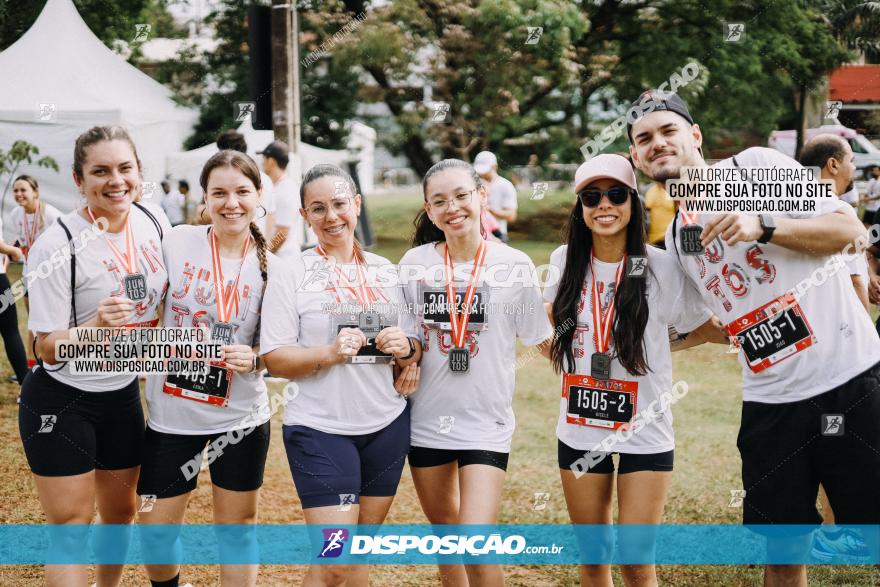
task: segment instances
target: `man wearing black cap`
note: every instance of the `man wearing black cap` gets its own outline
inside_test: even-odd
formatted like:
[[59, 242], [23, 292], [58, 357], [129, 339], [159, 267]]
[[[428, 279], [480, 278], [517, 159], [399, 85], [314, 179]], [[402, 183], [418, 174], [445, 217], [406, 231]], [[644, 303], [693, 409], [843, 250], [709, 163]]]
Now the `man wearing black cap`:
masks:
[[[839, 524], [880, 524], [880, 352], [880, 339], [856, 296], [842, 263], [833, 256], [866, 232], [838, 198], [820, 198], [815, 215], [683, 214], [681, 208], [667, 231], [666, 245], [737, 343], [743, 378], [743, 408], [738, 444], [742, 459], [744, 497], [743, 518], [746, 524], [819, 524], [822, 520], [815, 506], [820, 482], [825, 488]], [[680, 96], [648, 91], [633, 105], [629, 119], [630, 153], [637, 167], [656, 182], [679, 178], [683, 167], [707, 167], [701, 151], [703, 135]], [[799, 164], [783, 154], [767, 148], [751, 148], [720, 162], [715, 167], [799, 168]], [[806, 571], [804, 565], [766, 566], [765, 585], [806, 585]], [[809, 532], [780, 544], [795, 557], [809, 550]], [[880, 548], [880, 538], [876, 531], [864, 533], [870, 548]]]
[[263, 169], [270, 177], [274, 185], [273, 192], [275, 204], [275, 230], [269, 241], [270, 250], [280, 257], [298, 257], [300, 253], [300, 246], [303, 240], [303, 229], [302, 218], [299, 212], [299, 186], [297, 180], [286, 172], [289, 161], [289, 150], [287, 144], [282, 141], [273, 141], [257, 154], [263, 155]]

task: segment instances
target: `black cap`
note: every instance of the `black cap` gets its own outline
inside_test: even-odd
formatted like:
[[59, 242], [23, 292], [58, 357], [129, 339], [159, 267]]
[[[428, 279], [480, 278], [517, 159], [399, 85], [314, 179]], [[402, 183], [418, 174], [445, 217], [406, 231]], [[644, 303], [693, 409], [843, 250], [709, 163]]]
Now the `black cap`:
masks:
[[258, 151], [257, 154], [271, 157], [277, 161], [282, 167], [286, 166], [289, 160], [289, 147], [285, 142], [276, 140], [267, 145], [262, 151]]
[[694, 121], [689, 112], [687, 105], [681, 97], [674, 93], [657, 90], [647, 90], [635, 101], [632, 104], [626, 114], [628, 136], [632, 142], [632, 126], [634, 122], [652, 112], [656, 111], [665, 110], [673, 112], [681, 116], [693, 125]]

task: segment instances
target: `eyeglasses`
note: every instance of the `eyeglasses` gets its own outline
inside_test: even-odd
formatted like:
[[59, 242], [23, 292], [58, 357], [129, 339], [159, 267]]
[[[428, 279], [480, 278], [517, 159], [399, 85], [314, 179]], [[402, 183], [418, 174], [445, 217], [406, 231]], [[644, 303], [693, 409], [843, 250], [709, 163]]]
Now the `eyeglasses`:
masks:
[[635, 191], [630, 188], [617, 186], [604, 190], [596, 188], [587, 188], [577, 193], [577, 195], [580, 201], [585, 207], [594, 208], [600, 204], [603, 195], [607, 195], [611, 204], [616, 205], [620, 205], [625, 203], [630, 195]]
[[[332, 198], [329, 206], [337, 216], [345, 214], [350, 210], [352, 201], [351, 197]], [[310, 219], [315, 220], [320, 220], [326, 218], [328, 207], [325, 203], [317, 202], [306, 208], [307, 213]]]
[[473, 195], [477, 188], [473, 188], [472, 190], [455, 194], [452, 198], [448, 199], [440, 197], [434, 198], [428, 202], [430, 206], [438, 212], [442, 212], [448, 208], [451, 201], [455, 201], [456, 205], [461, 208], [470, 204], [472, 200]]

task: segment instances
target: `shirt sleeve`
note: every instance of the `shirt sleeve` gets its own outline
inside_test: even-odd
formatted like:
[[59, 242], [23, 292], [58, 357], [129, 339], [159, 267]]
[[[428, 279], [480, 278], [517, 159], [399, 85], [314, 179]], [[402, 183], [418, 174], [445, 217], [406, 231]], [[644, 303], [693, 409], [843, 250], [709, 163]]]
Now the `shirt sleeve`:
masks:
[[516, 315], [516, 327], [517, 335], [525, 345], [530, 346], [536, 345], [552, 336], [552, 329], [544, 307], [536, 269], [529, 259], [528, 267], [532, 282], [522, 287], [520, 297], [520, 307], [523, 311]]
[[546, 283], [543, 290], [543, 301], [550, 303], [554, 302], [558, 292], [559, 282], [561, 278], [564, 267], [567, 250], [567, 246], [560, 246], [552, 252], [550, 259], [550, 269], [548, 274]]
[[680, 333], [687, 333], [693, 331], [711, 318], [713, 312], [705, 303], [690, 279], [688, 279], [672, 257], [671, 253], [658, 250], [654, 269], [661, 291], [669, 297], [663, 296], [662, 306], [670, 308], [668, 320]]
[[[30, 306], [28, 328], [31, 332], [46, 333], [68, 329], [71, 324], [71, 277], [69, 252], [62, 249], [68, 249], [69, 245], [66, 235], [60, 235], [53, 233], [43, 233], [43, 237], [37, 241], [29, 255], [25, 280], [27, 286]], [[58, 232], [63, 232], [59, 227]]]
[[261, 311], [261, 317], [271, 318], [261, 322], [260, 329], [260, 354], [264, 355], [280, 347], [298, 346], [300, 321], [297, 306], [297, 284], [303, 271], [300, 262], [293, 262], [289, 264], [277, 264], [269, 274]]

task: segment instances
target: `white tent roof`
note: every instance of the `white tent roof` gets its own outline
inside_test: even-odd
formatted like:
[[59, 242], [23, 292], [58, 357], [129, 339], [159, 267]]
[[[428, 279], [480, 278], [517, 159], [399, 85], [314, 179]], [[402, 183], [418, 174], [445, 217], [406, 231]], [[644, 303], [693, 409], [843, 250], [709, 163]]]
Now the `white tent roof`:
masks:
[[31, 28], [15, 43], [0, 54], [0, 66], [6, 91], [0, 101], [0, 119], [34, 122], [40, 102], [55, 104], [58, 122], [77, 122], [83, 120], [89, 125], [101, 112], [110, 119], [117, 118], [123, 113], [125, 122], [134, 125], [159, 120], [192, 121], [194, 112], [173, 104], [169, 90], [118, 56], [95, 36], [80, 16], [71, 0], [49, 0]]
[[[0, 54], [0, 70], [5, 89], [0, 99], [0, 149], [8, 149], [15, 140], [25, 140], [37, 146], [41, 156], [49, 155], [59, 163], [60, 173], [34, 166], [24, 166], [16, 173], [28, 173], [36, 177], [40, 184], [41, 197], [64, 211], [73, 210], [79, 198], [71, 177], [74, 141], [78, 135], [94, 125], [123, 125], [130, 132], [144, 166], [145, 181], [160, 181], [165, 174], [165, 156], [180, 149], [199, 114], [194, 110], [178, 106], [172, 100], [170, 91], [114, 53], [95, 36], [80, 16], [71, 0], [48, 0], [37, 20], [19, 40]], [[4, 221], [14, 202], [7, 194], [4, 210]], [[44, 111], [41, 119], [41, 104], [49, 105]]]

